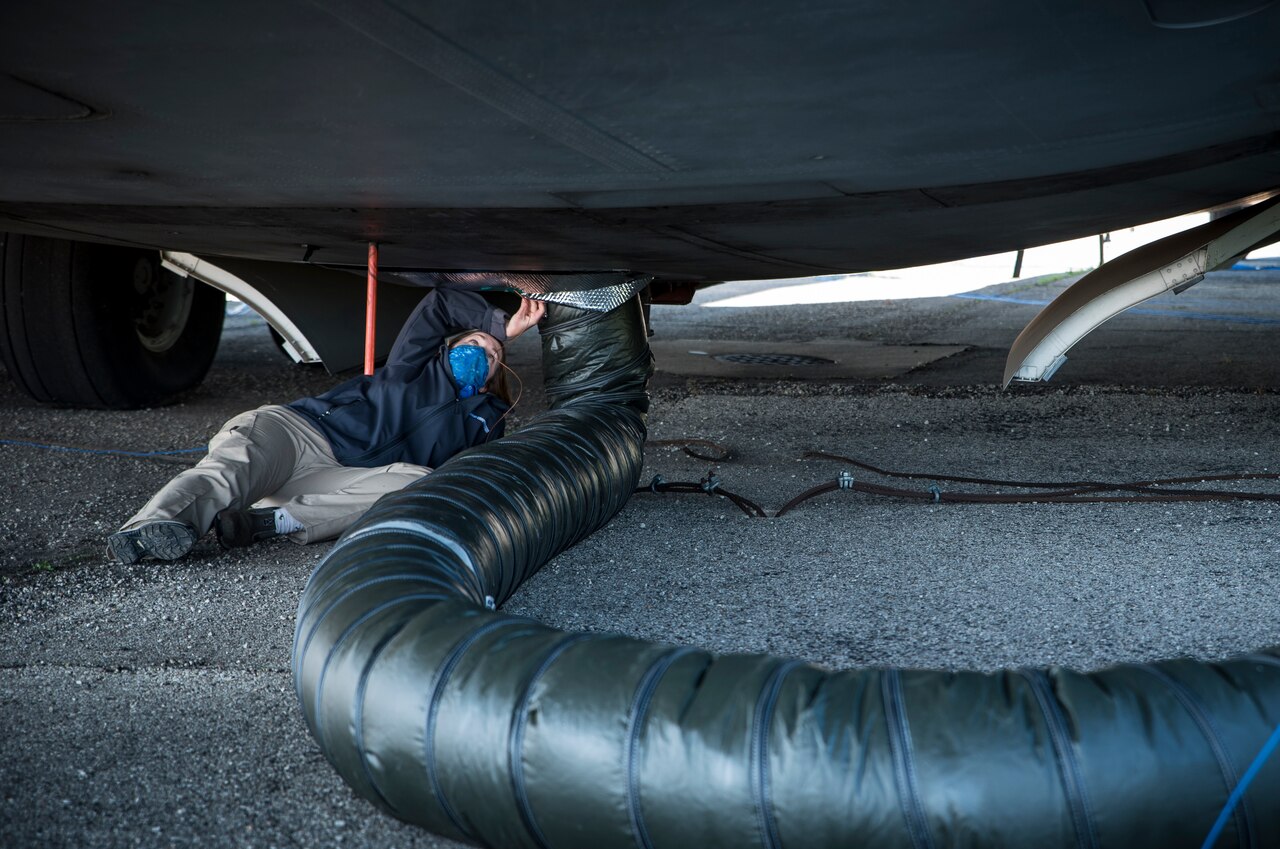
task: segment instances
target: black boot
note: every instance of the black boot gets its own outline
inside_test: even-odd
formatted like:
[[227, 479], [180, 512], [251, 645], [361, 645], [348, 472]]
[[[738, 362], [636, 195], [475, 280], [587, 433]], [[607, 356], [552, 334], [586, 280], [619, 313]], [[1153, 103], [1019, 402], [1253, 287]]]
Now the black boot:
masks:
[[219, 544], [225, 549], [247, 547], [261, 540], [277, 536], [273, 507], [242, 510], [227, 508], [217, 513], [214, 522], [214, 528]]
[[163, 560], [175, 560], [187, 554], [196, 542], [197, 536], [194, 530], [184, 523], [168, 520], [158, 520], [144, 523], [134, 528], [117, 532], [108, 537], [108, 549], [117, 561], [127, 564], [134, 564], [147, 555]]

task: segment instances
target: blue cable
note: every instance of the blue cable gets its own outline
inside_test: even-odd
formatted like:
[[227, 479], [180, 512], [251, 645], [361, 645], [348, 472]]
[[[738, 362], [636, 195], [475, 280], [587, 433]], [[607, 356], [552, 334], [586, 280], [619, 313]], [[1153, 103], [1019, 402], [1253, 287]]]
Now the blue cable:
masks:
[[145, 452], [105, 449], [80, 448], [7, 439], [0, 439], [0, 445], [10, 445], [73, 453], [80, 453], [102, 455], [111, 455], [142, 458], [200, 453], [205, 453], [207, 449], [203, 447]]
[[1277, 726], [1231, 794], [1208, 835], [1202, 845], [1202, 849], [1211, 849], [1224, 829], [1235, 807], [1242, 798], [1249, 785], [1269, 757], [1280, 744], [1280, 725]]

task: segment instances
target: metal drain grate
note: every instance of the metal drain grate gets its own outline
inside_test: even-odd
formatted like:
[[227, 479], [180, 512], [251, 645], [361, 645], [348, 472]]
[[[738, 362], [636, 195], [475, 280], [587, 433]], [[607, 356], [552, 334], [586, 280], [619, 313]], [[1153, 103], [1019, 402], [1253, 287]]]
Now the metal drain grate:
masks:
[[714, 359], [740, 364], [753, 365], [795, 366], [835, 364], [834, 360], [804, 355], [781, 354], [745, 353], [715, 354]]

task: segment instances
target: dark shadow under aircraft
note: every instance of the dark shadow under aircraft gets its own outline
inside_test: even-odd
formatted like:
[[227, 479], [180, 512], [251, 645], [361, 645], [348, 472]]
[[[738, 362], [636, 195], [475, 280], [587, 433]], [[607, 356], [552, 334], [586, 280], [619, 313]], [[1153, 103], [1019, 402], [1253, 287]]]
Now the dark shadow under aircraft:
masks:
[[[390, 285], [383, 302], [387, 340], [420, 286], [447, 272], [537, 275], [546, 290], [588, 288], [605, 280], [648, 278], [655, 301], [686, 301], [694, 289], [728, 279], [767, 279], [914, 265], [1024, 248], [1271, 195], [1280, 183], [1280, 10], [1265, 0], [1123, 0], [1119, 2], [902, 5], [862, 2], [584, 4], [579, 2], [230, 2], [173, 6], [55, 1], [0, 9], [0, 346], [10, 375], [35, 398], [67, 404], [124, 407], [160, 402], [200, 381], [216, 348], [223, 290], [263, 311], [295, 356], [345, 369], [359, 358], [366, 246], [375, 241]], [[1099, 289], [1104, 295], [1205, 248], [1200, 265], [1160, 280], [1183, 288], [1221, 256], [1275, 235], [1275, 216], [1263, 202], [1196, 239], [1158, 250]], [[1047, 378], [1065, 349], [1060, 342], [1011, 367], [1008, 377]], [[1025, 353], [1080, 311], [1075, 307], [1034, 333]]]

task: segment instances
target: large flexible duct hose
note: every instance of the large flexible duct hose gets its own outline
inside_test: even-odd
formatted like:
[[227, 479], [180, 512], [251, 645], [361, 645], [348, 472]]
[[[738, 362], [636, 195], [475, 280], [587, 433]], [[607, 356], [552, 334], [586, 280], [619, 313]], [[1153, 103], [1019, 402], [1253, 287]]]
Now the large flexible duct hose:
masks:
[[[724, 656], [605, 634], [567, 633], [491, 610], [550, 557], [602, 525], [623, 505], [640, 472], [649, 359], [639, 307], [635, 301], [601, 317], [552, 306], [542, 335], [551, 412], [504, 440], [461, 455], [419, 483], [382, 501], [336, 545], [314, 573], [300, 604], [293, 672], [307, 723], [328, 759], [356, 791], [399, 818], [455, 838], [500, 847], [943, 847], [1197, 847], [1256, 752], [1280, 719], [1280, 657], [1275, 649], [1221, 663], [1178, 661], [1120, 666], [1086, 675], [1066, 670], [1010, 670], [994, 674], [880, 670], [831, 671], [768, 656]], [[1280, 846], [1280, 763], [1259, 772], [1218, 846]]]

